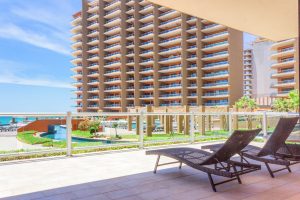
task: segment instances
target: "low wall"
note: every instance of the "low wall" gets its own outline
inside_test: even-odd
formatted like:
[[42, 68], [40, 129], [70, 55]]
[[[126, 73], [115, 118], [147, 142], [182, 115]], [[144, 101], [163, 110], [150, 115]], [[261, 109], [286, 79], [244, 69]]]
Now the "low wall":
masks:
[[[30, 123], [22, 127], [17, 130], [18, 132], [27, 131], [31, 131], [33, 130], [39, 132], [47, 132], [48, 130], [48, 126], [51, 125], [64, 125], [66, 124], [66, 120], [64, 119], [47, 119], [43, 120], [37, 120]], [[81, 120], [72, 120], [72, 130], [76, 130], [78, 129], [78, 125]]]

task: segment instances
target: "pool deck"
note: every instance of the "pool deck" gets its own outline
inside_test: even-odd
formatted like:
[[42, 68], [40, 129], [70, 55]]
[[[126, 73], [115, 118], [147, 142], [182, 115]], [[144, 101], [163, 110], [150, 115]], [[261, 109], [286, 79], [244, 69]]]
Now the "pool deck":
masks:
[[[16, 162], [12, 162], [0, 165], [0, 198], [12, 200], [43, 199], [52, 200], [85, 199], [92, 200], [96, 199], [103, 200], [153, 200], [157, 199], [162, 200], [199, 200], [197, 199], [222, 200], [229, 199], [231, 200], [250, 199], [257, 200], [261, 199], [268, 200], [279, 200], [284, 199], [293, 200], [300, 199], [300, 164], [292, 166], [293, 173], [289, 173], [285, 171], [276, 174], [276, 178], [271, 179], [265, 167], [260, 171], [242, 176], [243, 185], [239, 185], [237, 182], [230, 182], [217, 187], [218, 193], [212, 192], [206, 174], [185, 166], [180, 170], [177, 165], [171, 165], [163, 166], [159, 169], [157, 174], [153, 174], [152, 172], [156, 158], [155, 156], [146, 156], [144, 150], [138, 151], [127, 151], [123, 152], [102, 154], [95, 154], [87, 156], [78, 156], [70, 158], [62, 157]], [[188, 145], [199, 149], [200, 145]], [[162, 158], [162, 161], [168, 161], [169, 159]]]

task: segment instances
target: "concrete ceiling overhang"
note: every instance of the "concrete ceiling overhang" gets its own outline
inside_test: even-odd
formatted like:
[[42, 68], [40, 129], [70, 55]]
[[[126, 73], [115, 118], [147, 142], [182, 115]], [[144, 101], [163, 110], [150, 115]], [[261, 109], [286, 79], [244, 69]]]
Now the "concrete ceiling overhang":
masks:
[[298, 0], [147, 0], [153, 3], [176, 10], [204, 19], [242, 31], [269, 39], [275, 41], [298, 37]]

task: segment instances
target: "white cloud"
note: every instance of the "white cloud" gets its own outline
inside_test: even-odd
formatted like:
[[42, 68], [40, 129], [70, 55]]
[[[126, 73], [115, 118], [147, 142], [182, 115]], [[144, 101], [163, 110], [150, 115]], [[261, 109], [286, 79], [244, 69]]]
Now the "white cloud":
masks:
[[36, 75], [34, 78], [33, 76], [27, 77], [23, 75], [26, 71], [26, 67], [25, 67], [21, 64], [17, 63], [13, 61], [5, 60], [0, 60], [0, 83], [16, 84], [21, 85], [41, 86], [45, 87], [64, 88], [72, 88], [72, 86], [68, 83], [62, 81], [56, 80], [52, 77], [48, 77], [44, 75]]
[[0, 37], [4, 38], [17, 40], [28, 43], [35, 46], [42, 48], [48, 49], [55, 52], [67, 55], [69, 55], [69, 50], [63, 45], [62, 45], [57, 41], [56, 41], [50, 37], [46, 37], [46, 35], [43, 35], [39, 34], [29, 31], [27, 31], [13, 24], [8, 24], [0, 26]]

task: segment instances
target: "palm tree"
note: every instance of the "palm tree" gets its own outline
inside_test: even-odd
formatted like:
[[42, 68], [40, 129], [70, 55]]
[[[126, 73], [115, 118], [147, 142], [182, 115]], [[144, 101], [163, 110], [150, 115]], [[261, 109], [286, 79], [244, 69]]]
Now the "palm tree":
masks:
[[116, 122], [112, 124], [112, 128], [116, 129], [115, 130], [115, 137], [118, 138], [119, 138], [117, 131], [118, 126], [118, 122], [117, 124]]

